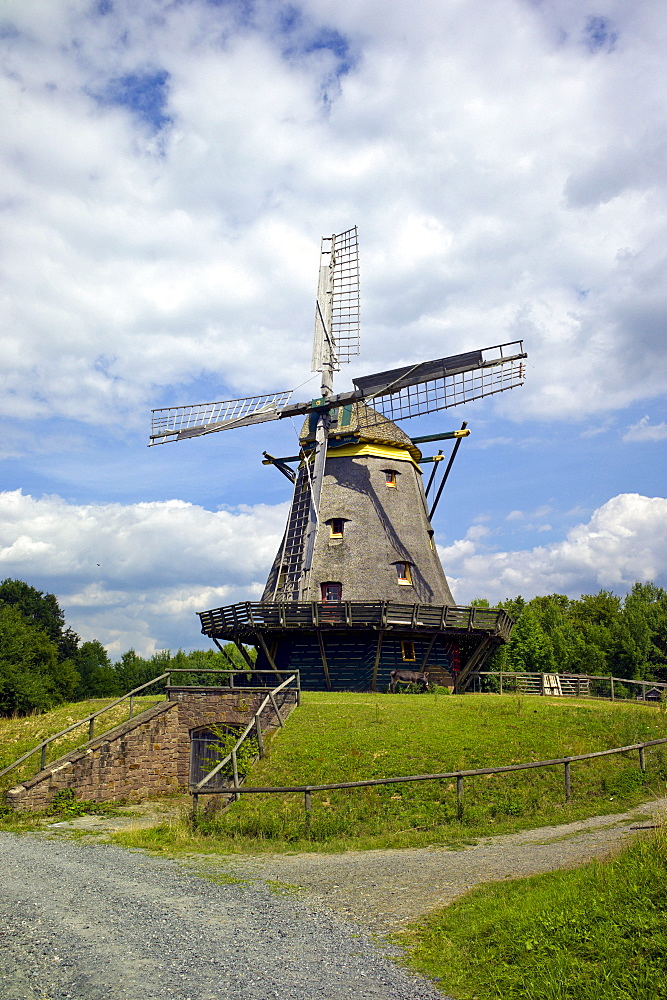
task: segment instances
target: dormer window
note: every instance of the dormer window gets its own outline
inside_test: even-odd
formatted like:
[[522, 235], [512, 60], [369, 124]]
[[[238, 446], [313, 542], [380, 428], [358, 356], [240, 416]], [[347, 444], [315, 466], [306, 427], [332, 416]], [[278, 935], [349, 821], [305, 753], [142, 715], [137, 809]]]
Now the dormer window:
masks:
[[341, 518], [332, 518], [327, 522], [330, 530], [330, 538], [335, 539], [343, 539], [345, 519]]
[[397, 573], [397, 582], [401, 585], [412, 585], [411, 570], [411, 565], [406, 562], [397, 562], [395, 565]]
[[389, 488], [397, 488], [397, 473], [393, 470], [384, 470], [385, 480], [386, 486]]

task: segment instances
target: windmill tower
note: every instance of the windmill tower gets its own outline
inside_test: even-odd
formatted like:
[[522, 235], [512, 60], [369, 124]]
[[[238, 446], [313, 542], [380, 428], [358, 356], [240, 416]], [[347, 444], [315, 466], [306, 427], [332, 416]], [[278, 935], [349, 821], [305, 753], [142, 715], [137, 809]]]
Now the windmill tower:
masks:
[[[304, 417], [297, 454], [278, 459], [265, 453], [265, 464], [273, 464], [293, 483], [293, 496], [285, 532], [260, 601], [200, 612], [202, 631], [217, 643], [233, 641], [249, 661], [244, 646], [253, 644], [258, 650], [257, 667], [282, 672], [299, 668], [303, 687], [345, 690], [386, 688], [391, 670], [402, 667], [451, 677], [462, 691], [497, 646], [509, 638], [512, 622], [503, 610], [456, 607], [434, 544], [431, 520], [465, 428], [411, 439], [396, 421], [441, 410], [523, 384], [525, 352], [520, 341], [354, 379], [352, 392], [333, 394], [334, 373], [359, 352], [359, 262], [357, 228], [322, 239], [312, 366], [321, 375], [320, 396], [304, 403], [290, 403], [291, 391], [213, 403], [153, 410], [151, 446], [285, 417]], [[419, 444], [454, 438], [454, 448], [433, 504], [427, 498], [444, 456], [423, 457]], [[421, 464], [434, 463], [426, 490], [423, 486]]]

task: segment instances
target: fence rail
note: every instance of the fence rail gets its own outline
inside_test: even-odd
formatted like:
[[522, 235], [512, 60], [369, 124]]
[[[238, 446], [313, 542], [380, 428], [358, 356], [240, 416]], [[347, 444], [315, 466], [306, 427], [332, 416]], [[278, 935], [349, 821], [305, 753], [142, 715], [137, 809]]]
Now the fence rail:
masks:
[[223, 768], [231, 762], [233, 775], [233, 800], [238, 800], [239, 781], [237, 759], [237, 753], [243, 743], [254, 730], [257, 740], [260, 758], [264, 756], [263, 732], [261, 725], [261, 715], [270, 702], [280, 727], [284, 726], [276, 700], [276, 696], [289, 685], [294, 683], [296, 692], [296, 705], [300, 705], [300, 676], [298, 670], [268, 693], [257, 710], [251, 721], [243, 732], [230, 752], [222, 759], [197, 783], [192, 786], [190, 790], [193, 797], [193, 812], [197, 811], [197, 798], [199, 794], [218, 794], [222, 791], [227, 790], [228, 786], [220, 787], [205, 788], [220, 772]]
[[[433, 774], [401, 776], [360, 780], [359, 781], [291, 786], [240, 786], [236, 781], [230, 789], [237, 800], [241, 794], [304, 794], [304, 807], [307, 814], [311, 809], [311, 796], [313, 792], [387, 785], [392, 784], [450, 779], [457, 779], [457, 812], [460, 819], [463, 813], [464, 779], [477, 776], [507, 773], [536, 768], [551, 767], [560, 765], [564, 766], [565, 802], [571, 801], [571, 775], [570, 768], [572, 763], [616, 754], [638, 751], [640, 768], [643, 773], [646, 769], [646, 748], [667, 744], [667, 738], [662, 738], [632, 745], [554, 759], [493, 767], [474, 769], [464, 769]], [[201, 782], [197, 792], [193, 797], [193, 811], [196, 816], [197, 810], [197, 794], [212, 794], [214, 790], [208, 791]]]
[[660, 696], [667, 697], [667, 683], [657, 681], [620, 678], [610, 675], [556, 674], [497, 671], [480, 671], [474, 678], [474, 690], [483, 693], [489, 690], [492, 684], [498, 684], [498, 694], [514, 693], [556, 695], [579, 697], [605, 698], [613, 700], [637, 700], [646, 701], [648, 692], [660, 692], [651, 697], [651, 700], [660, 700]]

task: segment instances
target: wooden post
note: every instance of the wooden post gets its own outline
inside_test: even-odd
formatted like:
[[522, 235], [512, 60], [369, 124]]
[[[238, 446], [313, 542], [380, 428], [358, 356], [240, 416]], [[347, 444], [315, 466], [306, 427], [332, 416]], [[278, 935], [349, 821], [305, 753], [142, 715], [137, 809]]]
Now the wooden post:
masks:
[[40, 770], [44, 769], [46, 765], [47, 745], [46, 743], [43, 743], [41, 749], [41, 755]]
[[134, 700], [134, 696], [130, 694], [129, 705], [129, 718], [132, 719], [133, 717]]
[[463, 814], [464, 792], [464, 781], [463, 776], [457, 774], [457, 817], [459, 821], [462, 819]]
[[297, 707], [301, 705], [301, 690], [300, 671], [296, 671], [296, 689], [297, 693], [296, 702]]
[[611, 700], [613, 701], [615, 700], [614, 683], [614, 679], [613, 675], [610, 675], [611, 695]]
[[377, 676], [383, 640], [384, 632], [380, 629], [378, 632], [378, 637], [373, 667], [371, 686], [371, 691], [376, 691], [377, 683]]
[[264, 758], [264, 745], [260, 717], [258, 713], [255, 717], [255, 724], [256, 736], [258, 744], [259, 754], [260, 758]]
[[321, 631], [318, 627], [316, 630], [320, 651], [325, 681], [328, 690], [331, 691], [331, 683], [325, 649]]
[[642, 681], [642, 700], [646, 702], [646, 683]]
[[[235, 789], [238, 788], [239, 781], [238, 780], [238, 773], [236, 753], [235, 749], [232, 749], [231, 756], [232, 760], [233, 776], [233, 786]], [[240, 796], [235, 790], [233, 798], [234, 801], [238, 801]]]
[[311, 793], [310, 789], [306, 789], [304, 793], [304, 806], [306, 814], [306, 818], [309, 819], [309, 816], [311, 809], [312, 804], [311, 799]]
[[93, 739], [94, 733], [95, 723], [95, 719], [94, 717], [90, 719], [89, 724], [89, 733], [88, 735], [89, 741]]
[[645, 749], [642, 745], [639, 749], [639, 756], [640, 768], [642, 772], [646, 772], [645, 753]]
[[570, 802], [571, 798], [571, 789], [570, 766], [570, 761], [566, 760], [564, 764], [565, 795], [565, 799], [566, 803]]
[[499, 692], [502, 696], [503, 692], [503, 673], [501, 669], [500, 674], [500, 692]]
[[282, 729], [285, 726], [280, 715], [274, 696], [273, 691], [269, 691], [269, 695], [272, 705], [277, 717], [279, 725]]

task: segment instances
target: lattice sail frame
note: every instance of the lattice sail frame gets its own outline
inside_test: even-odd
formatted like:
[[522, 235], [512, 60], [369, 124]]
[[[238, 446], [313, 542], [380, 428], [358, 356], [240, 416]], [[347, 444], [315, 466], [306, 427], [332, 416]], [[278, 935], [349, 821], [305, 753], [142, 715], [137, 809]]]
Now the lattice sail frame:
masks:
[[292, 394], [293, 390], [218, 402], [161, 408], [152, 410], [151, 444], [154, 445], [201, 435], [257, 422], [279, 419], [281, 410], [286, 404]]
[[321, 238], [321, 256], [311, 371], [322, 371], [330, 356], [332, 371], [340, 370], [340, 365], [349, 363], [352, 356], [360, 354], [360, 280], [358, 230], [356, 226], [340, 234]]
[[[456, 406], [522, 385], [525, 378], [522, 342], [517, 341], [446, 359], [441, 362], [427, 362], [418, 364], [411, 368], [400, 369], [354, 380], [354, 385], [364, 393], [364, 400], [369, 406], [369, 426], [371, 426], [373, 411], [392, 421], [403, 420]], [[383, 381], [383, 386], [374, 388]]]

